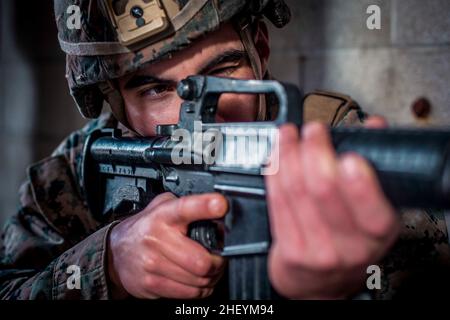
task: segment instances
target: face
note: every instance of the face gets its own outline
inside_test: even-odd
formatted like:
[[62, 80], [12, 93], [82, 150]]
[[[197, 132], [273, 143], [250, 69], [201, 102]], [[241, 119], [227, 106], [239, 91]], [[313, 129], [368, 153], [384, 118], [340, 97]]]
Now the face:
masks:
[[[255, 77], [242, 43], [238, 34], [231, 25], [227, 24], [215, 32], [196, 42], [187, 49], [173, 54], [171, 58], [151, 64], [135, 73], [119, 79], [118, 84], [125, 103], [125, 112], [130, 126], [138, 133], [144, 136], [150, 136], [155, 135], [157, 124], [177, 124], [182, 101], [176, 93], [176, 86], [179, 81], [191, 75], [206, 75], [247, 79], [254, 79]], [[255, 121], [258, 110], [258, 100], [256, 95], [250, 95], [225, 94], [220, 98], [216, 121], [220, 122]], [[263, 34], [259, 30], [255, 38], [255, 44], [260, 55], [261, 63], [264, 72], [268, 55], [267, 33]]]

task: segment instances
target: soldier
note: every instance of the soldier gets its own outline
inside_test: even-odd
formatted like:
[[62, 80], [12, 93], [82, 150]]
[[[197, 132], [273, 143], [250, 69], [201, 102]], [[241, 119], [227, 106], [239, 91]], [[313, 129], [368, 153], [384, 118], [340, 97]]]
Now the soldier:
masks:
[[[127, 0], [107, 1], [85, 0], [57, 0], [54, 5], [61, 47], [67, 54], [67, 77], [71, 92], [81, 113], [88, 118], [96, 118], [84, 128], [70, 135], [49, 158], [30, 166], [27, 180], [20, 189], [21, 208], [4, 227], [1, 251], [0, 292], [3, 299], [104, 299], [134, 297], [139, 298], [206, 298], [223, 283], [224, 259], [211, 253], [186, 236], [188, 224], [195, 221], [223, 217], [227, 209], [226, 198], [216, 193], [177, 198], [169, 193], [160, 194], [140, 213], [127, 217], [112, 217], [107, 221], [98, 221], [89, 213], [80, 176], [84, 142], [89, 133], [100, 128], [122, 128], [128, 136], [152, 136], [157, 124], [176, 123], [181, 101], [174, 89], [178, 81], [192, 74], [212, 75], [245, 79], [270, 79], [267, 64], [270, 52], [267, 28], [262, 20], [263, 15], [280, 28], [290, 19], [289, 10], [282, 0], [249, 1], [221, 0]], [[280, 130], [280, 171], [267, 177], [268, 201], [273, 242], [269, 257], [270, 280], [280, 294], [289, 298], [351, 298], [365, 287], [366, 266], [384, 261], [383, 287], [374, 297], [393, 298], [410, 279], [427, 279], [426, 274], [437, 268], [445, 271], [449, 264], [448, 238], [443, 215], [429, 212], [407, 212], [400, 220], [383, 194], [372, 170], [366, 161], [355, 155], [335, 156], [325, 125], [318, 121], [334, 126], [363, 121], [362, 113], [348, 97], [317, 92], [306, 99], [306, 118], [311, 121], [300, 134], [294, 126], [286, 125]], [[269, 97], [227, 95], [222, 99], [218, 113], [218, 121], [251, 121], [271, 118], [275, 106]], [[78, 4], [82, 13], [81, 30], [67, 28], [67, 7]], [[67, 288], [68, 266], [77, 265], [81, 271], [81, 286], [77, 291]], [[367, 127], [383, 127], [384, 120], [374, 117], [364, 121]], [[101, 114], [104, 101], [108, 103], [113, 112]], [[221, 289], [216, 291], [217, 297], [223, 297]]]

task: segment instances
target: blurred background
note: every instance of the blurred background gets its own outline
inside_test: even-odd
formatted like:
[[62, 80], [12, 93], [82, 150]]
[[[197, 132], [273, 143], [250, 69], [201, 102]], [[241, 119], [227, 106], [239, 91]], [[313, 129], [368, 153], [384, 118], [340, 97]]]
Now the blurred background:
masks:
[[[382, 114], [394, 124], [424, 126], [450, 124], [450, 0], [287, 0], [293, 14], [292, 22], [285, 28], [280, 30], [270, 28], [272, 54], [270, 62], [272, 73], [277, 79], [295, 83], [307, 92], [317, 89], [323, 89], [342, 92], [352, 96], [369, 113]], [[26, 169], [28, 165], [49, 155], [64, 137], [84, 123], [70, 97], [65, 79], [65, 60], [57, 42], [52, 0], [27, 1], [23, 0], [0, 0], [0, 200], [0, 224], [17, 210], [19, 186], [26, 177]], [[378, 5], [381, 10], [381, 30], [369, 30], [366, 26], [366, 21], [369, 16], [366, 12], [369, 5]]]

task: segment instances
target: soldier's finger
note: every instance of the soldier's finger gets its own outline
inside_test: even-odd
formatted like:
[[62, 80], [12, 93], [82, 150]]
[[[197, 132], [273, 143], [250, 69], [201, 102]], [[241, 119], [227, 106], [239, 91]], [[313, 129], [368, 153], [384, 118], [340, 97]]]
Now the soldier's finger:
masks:
[[[279, 167], [285, 167], [287, 174], [292, 173], [293, 166], [300, 166], [298, 180], [289, 182], [287, 178], [283, 184], [281, 178], [281, 174], [269, 179], [269, 199], [271, 199], [270, 208], [271, 223], [274, 222], [278, 224], [275, 240], [271, 250], [271, 254], [280, 257], [280, 262], [295, 269], [306, 267], [315, 269], [318, 268], [329, 268], [336, 260], [336, 255], [333, 242], [330, 236], [330, 231], [318, 209], [304, 189], [304, 184], [303, 155], [305, 154], [303, 142], [296, 142], [295, 148], [300, 155], [291, 157], [294, 163], [286, 164], [283, 157]], [[292, 148], [289, 143], [286, 143], [286, 149]], [[280, 154], [286, 152], [280, 147]], [[280, 145], [284, 142], [281, 138]], [[296, 250], [291, 249], [296, 246]]]
[[350, 211], [347, 206], [339, 191], [339, 184], [338, 163], [335, 152], [332, 145], [330, 136], [326, 127], [320, 124], [313, 123], [305, 126], [302, 135], [302, 160], [305, 184], [307, 192], [319, 210], [324, 219], [325, 223], [329, 224], [329, 229], [333, 232], [351, 233], [354, 228], [354, 225]]
[[204, 298], [208, 296], [213, 292], [213, 288], [201, 288], [193, 286], [189, 286], [164, 277], [155, 275], [151, 275], [144, 279], [143, 282], [144, 287], [149, 297], [153, 297], [156, 295], [160, 297], [166, 298], [179, 299], [197, 299]]
[[384, 128], [388, 127], [388, 123], [386, 119], [384, 117], [380, 116], [370, 116], [364, 123], [364, 127], [369, 128], [375, 129]]
[[158, 248], [158, 251], [166, 258], [188, 272], [201, 277], [209, 277], [217, 274], [221, 272], [225, 264], [224, 258], [216, 255], [211, 254], [199, 243], [177, 232], [172, 232], [168, 231], [163, 241], [149, 237], [148, 241], [149, 241], [152, 248]]
[[147, 259], [145, 262], [144, 268], [147, 272], [168, 278], [185, 285], [197, 287], [202, 288], [213, 287], [217, 282], [221, 273], [212, 277], [203, 277], [197, 276], [187, 271], [176, 264], [173, 263], [162, 255], [156, 259]]
[[155, 197], [147, 206], [144, 210], [148, 212], [149, 212], [165, 202], [178, 199], [175, 195], [169, 192], [165, 192]]
[[339, 168], [342, 184], [342, 193], [352, 211], [355, 222], [363, 232], [373, 237], [381, 239], [385, 239], [390, 237], [395, 229], [396, 225], [396, 218], [394, 210], [386, 198], [380, 186], [375, 173], [366, 161], [358, 155], [354, 154], [349, 154], [342, 156], [339, 164]]
[[[280, 163], [277, 174], [265, 176], [266, 184], [270, 224], [273, 241], [277, 241], [279, 237], [283, 237], [283, 242], [289, 243], [301, 241], [302, 234], [301, 225], [297, 225], [295, 215], [299, 199], [299, 195], [302, 191], [301, 165], [299, 163], [299, 137], [297, 127], [290, 125], [286, 125], [280, 128], [279, 135], [279, 153], [280, 159], [271, 159], [271, 161], [279, 161]], [[288, 242], [287, 237], [291, 238]]]
[[165, 216], [165, 221], [170, 224], [186, 226], [192, 222], [203, 220], [217, 219], [221, 218], [225, 215], [228, 206], [227, 201], [223, 195], [216, 193], [211, 193], [209, 194], [194, 195], [182, 197], [174, 201], [164, 203], [164, 205], [159, 207], [161, 211], [164, 211], [163, 216]]

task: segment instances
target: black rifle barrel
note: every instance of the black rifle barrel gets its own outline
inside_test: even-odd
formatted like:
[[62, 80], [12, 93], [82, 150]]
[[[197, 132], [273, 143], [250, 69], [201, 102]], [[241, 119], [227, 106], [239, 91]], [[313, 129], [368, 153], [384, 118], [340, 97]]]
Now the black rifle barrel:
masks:
[[90, 150], [92, 158], [99, 163], [123, 164], [127, 165], [142, 166], [151, 165], [151, 163], [172, 165], [171, 155], [172, 153], [172, 149], [176, 143], [168, 137], [136, 138], [117, 138], [109, 136], [99, 138], [92, 143]]
[[368, 160], [374, 167], [385, 194], [394, 206], [405, 208], [429, 208], [446, 209], [450, 208], [450, 131], [401, 129], [378, 129], [374, 130], [366, 129], [337, 128], [332, 130], [333, 143], [338, 153], [355, 152]]
[[[446, 209], [450, 208], [450, 131], [401, 129], [372, 129], [350, 128], [334, 128], [332, 132], [332, 140], [338, 154], [349, 152], [355, 152], [369, 161], [375, 170], [383, 190], [387, 197], [395, 207], [410, 208], [433, 208]], [[91, 153], [94, 160], [105, 163], [144, 165], [158, 164], [171, 165], [171, 151], [174, 144], [169, 138], [135, 139], [129, 138], [117, 139], [109, 137], [104, 137], [95, 141], [91, 147]]]

